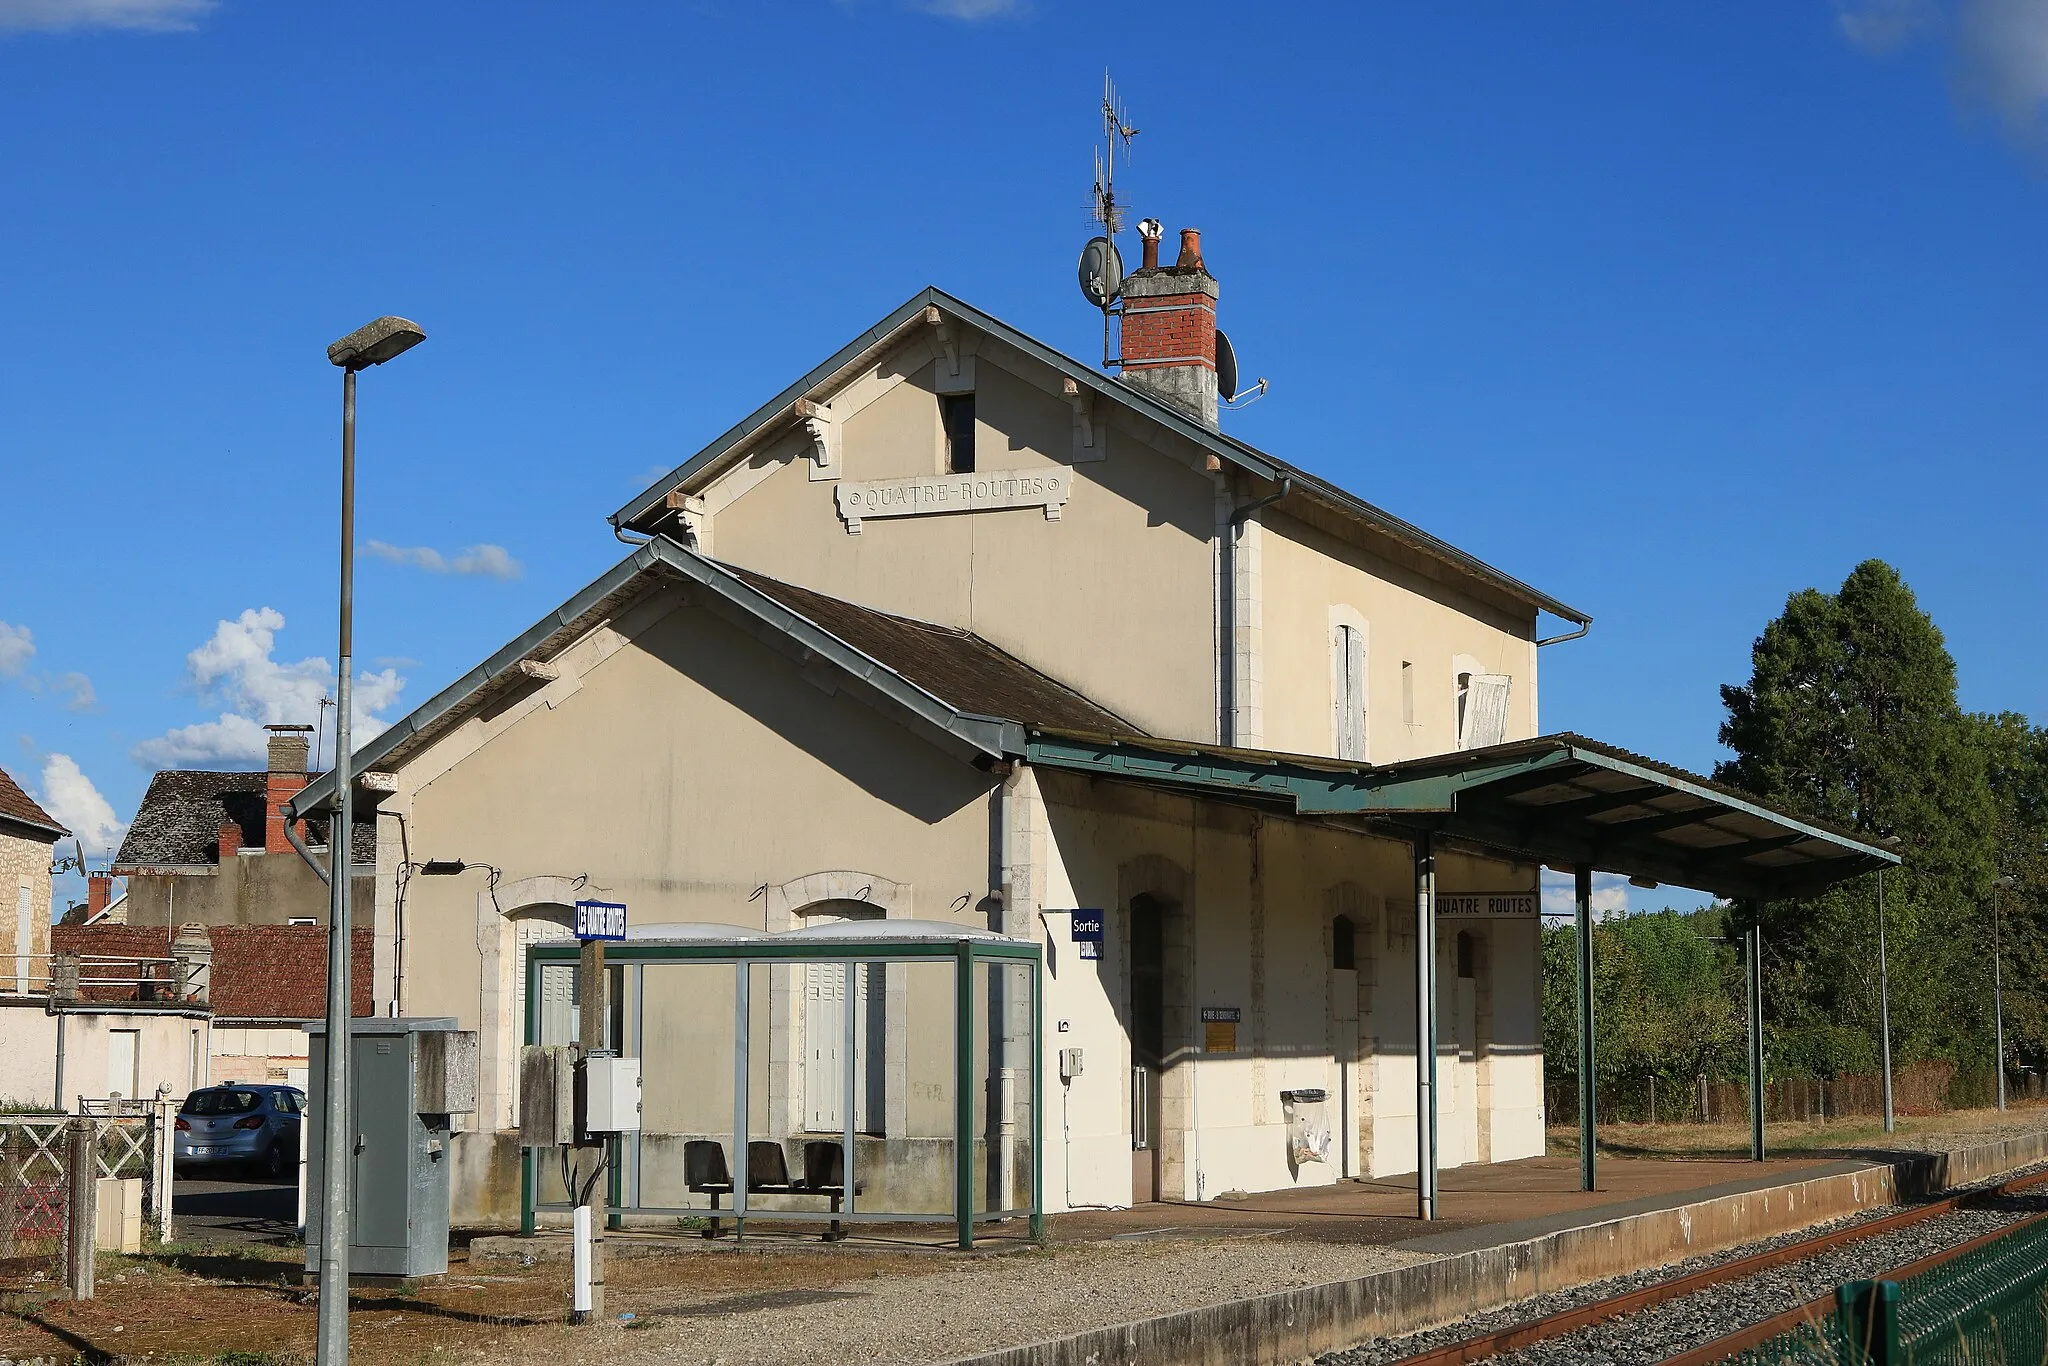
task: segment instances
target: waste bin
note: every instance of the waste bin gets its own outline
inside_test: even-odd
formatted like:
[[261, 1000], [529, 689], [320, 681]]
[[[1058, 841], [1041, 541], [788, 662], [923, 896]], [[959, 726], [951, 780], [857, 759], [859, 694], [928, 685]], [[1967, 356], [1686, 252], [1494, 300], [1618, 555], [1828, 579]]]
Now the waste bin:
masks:
[[1318, 1088], [1281, 1091], [1281, 1097], [1288, 1140], [1290, 1161], [1297, 1167], [1310, 1162], [1326, 1163], [1332, 1138], [1326, 1113], [1327, 1091]]

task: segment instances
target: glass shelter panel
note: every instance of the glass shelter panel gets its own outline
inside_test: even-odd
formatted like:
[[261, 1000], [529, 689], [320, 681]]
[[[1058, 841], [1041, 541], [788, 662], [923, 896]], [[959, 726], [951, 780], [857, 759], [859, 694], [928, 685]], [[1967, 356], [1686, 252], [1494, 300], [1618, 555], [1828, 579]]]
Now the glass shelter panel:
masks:
[[973, 1106], [971, 1118], [972, 1210], [977, 1214], [1030, 1211], [1034, 1181], [1034, 972], [1031, 964], [979, 958], [972, 965], [973, 1033], [971, 1043]]
[[637, 991], [630, 1005], [638, 1026], [638, 1047], [642, 1070], [642, 1130], [629, 1146], [627, 1204], [664, 1210], [689, 1211], [730, 1208], [733, 1186], [737, 969], [731, 962], [684, 961], [634, 964]]

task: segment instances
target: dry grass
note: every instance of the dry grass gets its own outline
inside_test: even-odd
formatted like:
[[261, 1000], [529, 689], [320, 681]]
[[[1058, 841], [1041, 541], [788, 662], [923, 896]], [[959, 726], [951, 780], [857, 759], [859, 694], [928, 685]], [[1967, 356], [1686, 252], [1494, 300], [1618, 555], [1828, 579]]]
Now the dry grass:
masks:
[[[2048, 1127], [2048, 1101], [2014, 1102], [2003, 1115], [1995, 1109], [1963, 1110], [1928, 1116], [1898, 1116], [1895, 1133], [1887, 1135], [1878, 1116], [1849, 1116], [1837, 1120], [1772, 1122], [1765, 1126], [1765, 1146], [1768, 1153], [1826, 1154], [1929, 1149], [1947, 1146], [1946, 1139], [1964, 1145]], [[1749, 1153], [1750, 1131], [1746, 1122], [1727, 1124], [1601, 1124], [1597, 1133], [1600, 1150], [1634, 1156], [1665, 1158], [1745, 1157]], [[1546, 1135], [1551, 1152], [1576, 1153], [1578, 1141], [1577, 1125], [1551, 1127]]]

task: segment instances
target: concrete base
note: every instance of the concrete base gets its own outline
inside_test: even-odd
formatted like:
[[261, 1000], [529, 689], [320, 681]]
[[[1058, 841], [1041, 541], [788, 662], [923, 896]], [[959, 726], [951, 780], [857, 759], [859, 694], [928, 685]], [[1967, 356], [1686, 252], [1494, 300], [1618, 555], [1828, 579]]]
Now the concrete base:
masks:
[[1530, 1222], [1564, 1224], [1547, 1230], [1495, 1225], [1421, 1237], [1394, 1245], [1439, 1255], [1437, 1259], [1350, 1281], [1331, 1283], [1161, 1316], [956, 1360], [950, 1366], [1285, 1366], [1372, 1340], [1436, 1327], [1539, 1295], [1754, 1242], [2048, 1160], [2048, 1133], [2037, 1133], [1951, 1152], [1903, 1154], [1888, 1163], [1841, 1163], [1843, 1169], [1780, 1185], [1765, 1185], [1636, 1209], [1583, 1211]]

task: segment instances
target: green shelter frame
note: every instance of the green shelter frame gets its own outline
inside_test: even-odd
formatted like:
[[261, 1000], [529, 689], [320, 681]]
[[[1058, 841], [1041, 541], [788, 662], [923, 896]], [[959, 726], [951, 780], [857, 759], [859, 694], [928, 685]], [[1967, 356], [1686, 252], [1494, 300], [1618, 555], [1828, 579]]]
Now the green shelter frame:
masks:
[[[853, 1092], [855, 1065], [853, 987], [858, 967], [898, 963], [951, 965], [953, 982], [952, 1158], [951, 1220], [959, 1248], [973, 1248], [976, 1224], [1027, 1218], [1032, 1239], [1044, 1237], [1043, 1011], [1042, 950], [1038, 943], [942, 922], [893, 920], [771, 934], [714, 926], [647, 926], [631, 931], [627, 940], [606, 945], [605, 968], [630, 971], [660, 964], [730, 965], [734, 969], [732, 1206], [718, 1213], [744, 1238], [746, 1221], [935, 1224], [944, 1214], [860, 1207]], [[844, 1209], [750, 1209], [748, 1198], [749, 1091], [755, 1041], [751, 995], [755, 968], [826, 965], [844, 968], [848, 992], [841, 1157]], [[975, 1003], [976, 972], [984, 966], [1020, 965], [1029, 969], [1028, 1037], [1030, 1126], [1029, 1205], [1015, 1208], [1006, 1198], [975, 1209], [975, 1062], [989, 1026]], [[549, 966], [577, 967], [581, 949], [575, 941], [552, 941], [527, 946], [525, 1043], [541, 1043], [542, 973]], [[703, 1216], [705, 1210], [640, 1203], [637, 1176], [630, 1190], [621, 1182], [620, 1135], [608, 1139], [608, 1225], [619, 1229], [628, 1214]], [[568, 1211], [568, 1203], [540, 1201], [536, 1150], [528, 1148], [522, 1158], [521, 1228], [530, 1235], [541, 1211]], [[991, 971], [991, 989], [1003, 977]]]

